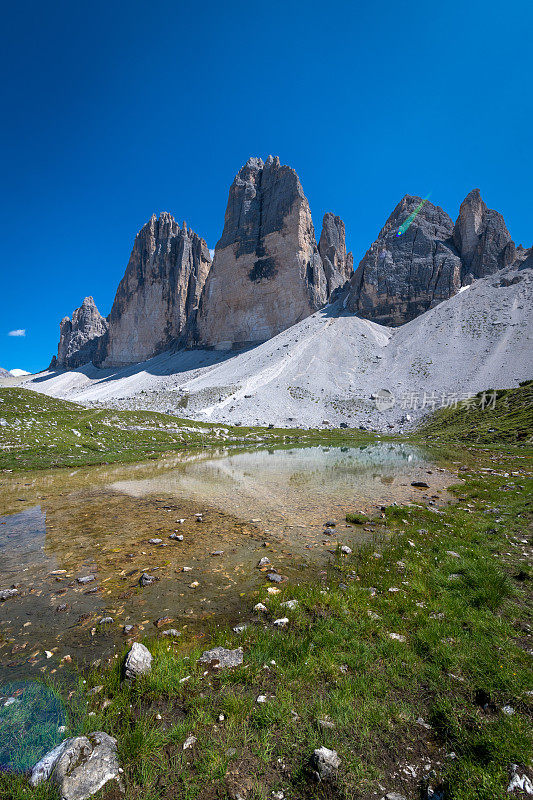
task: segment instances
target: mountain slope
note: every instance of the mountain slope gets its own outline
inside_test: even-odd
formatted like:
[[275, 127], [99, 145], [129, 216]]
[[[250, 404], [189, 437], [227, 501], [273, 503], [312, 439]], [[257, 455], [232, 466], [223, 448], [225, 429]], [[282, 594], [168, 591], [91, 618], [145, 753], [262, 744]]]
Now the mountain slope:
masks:
[[[200, 350], [166, 353], [141, 364], [118, 370], [98, 370], [91, 365], [80, 371], [55, 375], [47, 374], [28, 380], [25, 385], [45, 393], [84, 403], [104, 402], [122, 407], [169, 411], [196, 419], [230, 423], [317, 426], [327, 420], [331, 424], [363, 425], [386, 431], [389, 425], [397, 428], [445, 401], [449, 404], [490, 387], [512, 387], [531, 376], [533, 333], [533, 270], [505, 270], [478, 281], [400, 328], [388, 328], [349, 314], [339, 300], [259, 346], [237, 354]], [[371, 395], [386, 388], [395, 401], [391, 409], [379, 410]]]

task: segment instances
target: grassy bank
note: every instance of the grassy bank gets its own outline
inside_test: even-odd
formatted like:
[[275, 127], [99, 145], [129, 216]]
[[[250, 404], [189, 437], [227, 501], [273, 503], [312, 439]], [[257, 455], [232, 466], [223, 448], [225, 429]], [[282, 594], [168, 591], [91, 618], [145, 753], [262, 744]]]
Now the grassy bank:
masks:
[[[511, 763], [527, 771], [531, 749], [531, 674], [529, 666], [531, 590], [528, 556], [531, 544], [531, 478], [525, 475], [526, 450], [506, 454], [478, 452], [474, 468], [460, 473], [465, 482], [457, 487], [458, 503], [438, 514], [423, 507], [389, 508], [379, 522], [376, 541], [369, 549], [336, 559], [329, 573], [315, 586], [282, 585], [279, 595], [262, 594], [242, 601], [250, 604], [250, 626], [241, 634], [216, 629], [199, 640], [148, 641], [155, 658], [151, 674], [130, 685], [120, 681], [120, 658], [113, 669], [90, 675], [73, 706], [69, 733], [102, 729], [118, 738], [128, 800], [184, 799], [226, 797], [267, 798], [281, 790], [287, 799], [320, 796], [369, 799], [395, 790], [416, 799], [427, 783], [455, 800], [495, 800], [506, 797]], [[324, 790], [310, 782], [305, 767], [311, 751], [321, 744], [336, 750], [342, 761], [336, 785]], [[244, 648], [244, 666], [208, 675], [196, 661], [202, 651], [215, 644]], [[49, 788], [30, 790], [22, 778], [1, 777], [1, 798], [54, 798]], [[286, 628], [278, 631], [271, 623], [282, 615], [290, 618]], [[183, 751], [184, 740], [192, 734], [198, 738], [193, 747]], [[252, 607], [260, 599], [269, 611], [255, 614]], [[295, 599], [299, 604], [291, 611], [280, 603]], [[89, 697], [85, 688], [104, 687]], [[258, 695], [267, 695], [266, 703], [257, 703]], [[113, 789], [101, 796], [115, 798]]]
[[434, 441], [443, 442], [461, 441], [480, 444], [496, 444], [500, 445], [526, 443], [533, 444], [533, 381], [528, 381], [515, 388], [482, 392], [466, 403], [459, 403], [457, 407], [439, 410], [424, 423], [419, 432], [420, 436], [429, 437]]
[[0, 469], [21, 470], [121, 462], [129, 463], [157, 457], [164, 452], [215, 446], [254, 446], [260, 444], [279, 446], [293, 443], [304, 444], [344, 442], [366, 442], [376, 437], [357, 430], [314, 430], [234, 427], [211, 423], [201, 423], [151, 411], [117, 411], [110, 409], [88, 409], [78, 404], [45, 396], [32, 391], [18, 388], [0, 389]]

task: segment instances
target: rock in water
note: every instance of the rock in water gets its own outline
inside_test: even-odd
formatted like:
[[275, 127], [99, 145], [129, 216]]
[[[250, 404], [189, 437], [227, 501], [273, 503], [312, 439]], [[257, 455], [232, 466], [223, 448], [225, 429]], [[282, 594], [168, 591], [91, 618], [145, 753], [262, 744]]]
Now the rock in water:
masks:
[[454, 241], [462, 262], [462, 284], [470, 284], [474, 279], [489, 275], [511, 264], [516, 258], [516, 249], [501, 214], [493, 210], [488, 209], [481, 197], [479, 189], [474, 189], [467, 196], [461, 205], [459, 215], [454, 228]]
[[99, 346], [97, 360], [98, 366], [117, 366], [145, 360], [166, 348], [182, 334], [187, 323], [195, 316], [200, 296], [212, 262], [206, 242], [183, 223], [181, 227], [169, 213], [163, 212], [158, 219], [155, 214], [137, 235], [125, 274], [119, 285], [109, 317], [109, 331]]
[[120, 782], [120, 770], [117, 755], [117, 741], [103, 732], [95, 732], [84, 736], [67, 739], [47, 754], [33, 768], [30, 779], [30, 785], [36, 786], [46, 780], [58, 786], [61, 800], [87, 800], [112, 779]]
[[327, 294], [329, 299], [334, 290], [344, 285], [353, 275], [353, 256], [351, 252], [346, 253], [345, 226], [343, 220], [329, 211], [324, 215], [322, 231], [318, 247], [322, 261], [327, 284]]
[[133, 679], [139, 676], [150, 672], [153, 658], [148, 649], [140, 643], [134, 642], [126, 658], [124, 665], [124, 673], [126, 678]]
[[309, 206], [296, 172], [288, 166], [281, 165], [279, 159], [269, 156], [265, 163], [259, 158], [250, 158], [237, 175], [230, 189], [223, 233], [216, 247], [213, 264], [200, 305], [194, 339], [200, 345], [226, 349], [265, 341], [309, 315], [322, 306], [327, 301], [327, 283], [317, 246]]
[[95, 358], [100, 340], [106, 332], [108, 327], [107, 321], [99, 312], [94, 302], [93, 297], [89, 296], [84, 299], [81, 306], [73, 312], [72, 320], [68, 317], [63, 318], [60, 324], [60, 338], [57, 357], [53, 358], [50, 367], [54, 368], [58, 367], [70, 369], [74, 369], [90, 362]]
[[453, 242], [453, 222], [441, 208], [426, 202], [405, 232], [398, 237], [399, 228], [422, 201], [419, 197], [406, 195], [395, 208], [378, 237], [364, 256], [352, 279], [346, 306], [350, 311], [384, 325], [399, 325], [409, 321], [430, 308], [458, 292], [461, 286], [461, 263]]
[[310, 766], [313, 776], [319, 781], [329, 782], [335, 780], [341, 762], [336, 751], [327, 748], [323, 746], [314, 750], [310, 760]]

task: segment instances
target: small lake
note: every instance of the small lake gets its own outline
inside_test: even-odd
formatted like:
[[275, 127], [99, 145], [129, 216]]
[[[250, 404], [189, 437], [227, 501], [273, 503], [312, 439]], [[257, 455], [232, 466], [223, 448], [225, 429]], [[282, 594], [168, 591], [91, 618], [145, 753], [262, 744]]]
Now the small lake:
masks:
[[[270, 582], [256, 564], [266, 555], [275, 569], [291, 583], [325, 575], [338, 543], [356, 547], [373, 538], [373, 526], [355, 527], [344, 522], [347, 511], [376, 512], [381, 504], [421, 502], [436, 504], [447, 500], [446, 488], [452, 481], [452, 474], [435, 465], [423, 449], [403, 443], [377, 442], [357, 447], [313, 447], [254, 451], [175, 454], [148, 463], [1, 475], [0, 489], [0, 591], [16, 585], [19, 593], [0, 604], [0, 682], [44, 674], [61, 675], [72, 664], [103, 663], [121, 649], [126, 638], [123, 626], [135, 626], [128, 636], [138, 637], [157, 632], [156, 621], [168, 618], [160, 627], [201, 632], [207, 621], [239, 623], [251, 618], [253, 604], [264, 597]], [[138, 581], [144, 571], [158, 580], [142, 589]], [[411, 481], [426, 481], [429, 489], [413, 489]], [[325, 529], [325, 522], [335, 522], [335, 527]]]

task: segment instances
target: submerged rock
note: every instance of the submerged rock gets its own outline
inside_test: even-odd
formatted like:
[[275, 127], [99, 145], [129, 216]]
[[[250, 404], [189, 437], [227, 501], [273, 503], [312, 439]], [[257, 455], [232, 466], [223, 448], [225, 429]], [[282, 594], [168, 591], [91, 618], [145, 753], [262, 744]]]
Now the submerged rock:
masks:
[[2, 602], [10, 598], [11, 597], [18, 595], [19, 593], [18, 589], [14, 588], [10, 588], [12, 589], [1, 590], [0, 593], [0, 601]]

